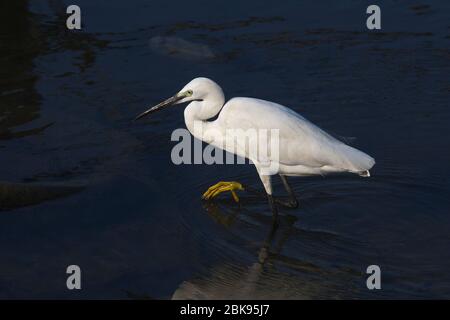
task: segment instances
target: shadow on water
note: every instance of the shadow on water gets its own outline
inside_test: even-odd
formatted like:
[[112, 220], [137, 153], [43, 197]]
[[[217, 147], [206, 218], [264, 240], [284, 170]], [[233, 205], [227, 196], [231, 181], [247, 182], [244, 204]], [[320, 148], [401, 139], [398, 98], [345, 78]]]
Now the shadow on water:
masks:
[[[8, 169], [6, 163], [8, 159], [5, 149], [12, 149], [15, 143], [24, 143], [19, 139], [31, 136], [39, 137], [46, 130], [55, 123], [42, 118], [42, 97], [36, 89], [40, 79], [35, 69], [35, 59], [51, 52], [70, 50], [79, 50], [83, 52], [84, 62], [80, 64], [80, 70], [87, 68], [93, 61], [92, 45], [97, 45], [90, 36], [69, 34], [62, 29], [62, 34], [58, 35], [36, 15], [29, 10], [29, 2], [25, 0], [19, 0], [0, 3], [0, 39], [0, 48], [1, 54], [0, 61], [0, 149], [3, 153], [4, 171]], [[34, 205], [50, 200], [68, 196], [83, 189], [76, 184], [72, 187], [70, 181], [63, 183], [41, 185], [33, 183], [18, 183], [0, 182], [0, 210], [9, 210], [25, 206]], [[31, 182], [36, 179], [22, 177], [22, 179]], [[12, 180], [20, 180], [21, 176], [15, 176]], [[64, 22], [65, 17], [60, 15], [60, 20]], [[32, 163], [27, 160], [29, 166], [33, 167]], [[41, 37], [47, 33], [48, 38]], [[9, 148], [5, 146], [9, 141]]]
[[[33, 135], [38, 135], [49, 127], [51, 123], [40, 126], [30, 126], [29, 128], [19, 129], [40, 117], [40, 109], [41, 97], [35, 88], [38, 78], [34, 71], [34, 58], [46, 51], [45, 41], [39, 37], [38, 24], [28, 10], [28, 1], [16, 1], [4, 2], [0, 3], [0, 39], [0, 49], [2, 53], [0, 60], [0, 152], [6, 152], [1, 150], [1, 141], [21, 138]], [[76, 187], [60, 186], [42, 186], [25, 184], [0, 182], [0, 211], [7, 210], [40, 203], [52, 199], [63, 197], [81, 190]]]
[[[187, 299], [191, 300], [218, 299], [304, 299], [320, 298], [326, 296], [343, 297], [343, 291], [349, 297], [351, 290], [351, 277], [360, 276], [358, 272], [350, 270], [327, 270], [306, 260], [285, 256], [282, 251], [285, 245], [292, 237], [306, 241], [310, 238], [320, 239], [329, 238], [328, 242], [333, 240], [333, 235], [310, 231], [303, 231], [296, 229], [295, 225], [297, 218], [291, 215], [282, 215], [280, 221], [280, 225], [266, 223], [258, 229], [268, 229], [266, 239], [253, 247], [259, 247], [255, 251], [254, 257], [255, 261], [247, 266], [235, 262], [231, 262], [215, 266], [202, 277], [184, 281], [173, 294], [172, 299]], [[230, 229], [240, 214], [253, 215], [247, 210], [242, 210], [233, 209], [226, 213], [224, 209], [230, 205], [220, 205], [216, 202], [208, 202], [203, 206], [212, 219], [226, 228]], [[322, 280], [332, 276], [335, 286], [330, 286], [327, 282]], [[335, 288], [338, 282], [346, 289], [341, 292]]]
[[35, 86], [37, 78], [33, 71], [33, 59], [44, 51], [44, 45], [36, 33], [37, 23], [32, 19], [28, 9], [28, 1], [5, 1], [0, 4], [0, 22], [2, 27], [0, 29], [0, 50], [2, 53], [0, 59], [0, 140], [10, 139], [29, 135], [36, 134], [45, 129], [48, 125], [40, 127], [16, 131], [13, 129], [19, 126], [30, 122], [38, 118], [40, 110], [39, 105], [41, 97], [36, 91]]
[[10, 183], [0, 183], [0, 212], [4, 210], [10, 210], [26, 206], [36, 205], [47, 201], [61, 198], [80, 192], [84, 189], [82, 186], [53, 185], [41, 185]]

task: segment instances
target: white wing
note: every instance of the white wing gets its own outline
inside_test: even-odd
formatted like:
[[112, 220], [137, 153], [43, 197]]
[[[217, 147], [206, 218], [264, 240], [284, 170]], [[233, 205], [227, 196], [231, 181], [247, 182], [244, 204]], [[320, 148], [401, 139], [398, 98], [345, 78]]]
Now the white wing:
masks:
[[222, 109], [217, 120], [218, 124], [224, 129], [279, 129], [280, 148], [279, 153], [279, 163], [288, 166], [303, 166], [312, 168], [331, 167], [339, 171], [364, 172], [370, 169], [375, 163], [374, 159], [368, 155], [339, 141], [292, 110], [281, 105], [267, 101], [253, 98], [232, 98]]

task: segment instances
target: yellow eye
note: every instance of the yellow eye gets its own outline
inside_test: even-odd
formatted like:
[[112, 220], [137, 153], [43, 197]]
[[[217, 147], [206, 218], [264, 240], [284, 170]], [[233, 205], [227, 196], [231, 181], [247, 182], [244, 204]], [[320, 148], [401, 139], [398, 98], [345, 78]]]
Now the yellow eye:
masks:
[[186, 93], [187, 96], [192, 96], [193, 95], [193, 91], [191, 90], [187, 90]]

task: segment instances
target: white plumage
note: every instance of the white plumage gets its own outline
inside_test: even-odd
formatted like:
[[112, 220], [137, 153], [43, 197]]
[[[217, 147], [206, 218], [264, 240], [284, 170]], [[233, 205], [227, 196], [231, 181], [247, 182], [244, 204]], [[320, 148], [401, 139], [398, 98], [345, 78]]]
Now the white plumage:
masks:
[[[333, 172], [350, 172], [365, 176], [375, 163], [374, 159], [368, 155], [336, 139], [294, 111], [279, 104], [254, 98], [239, 97], [233, 98], [226, 103], [222, 89], [212, 80], [205, 78], [196, 78], [185, 86], [180, 93], [192, 90], [193, 96], [182, 99], [178, 103], [194, 100], [185, 108], [185, 120], [187, 128], [197, 138], [211, 144], [221, 147], [227, 146], [222, 139], [227, 137], [227, 130], [232, 129], [279, 129], [279, 174], [291, 176], [321, 175]], [[249, 152], [244, 147], [236, 150], [226, 150], [236, 153], [240, 156], [249, 158]], [[259, 159], [249, 159], [258, 167]], [[219, 113], [217, 119], [213, 121], [207, 120], [214, 117]], [[202, 125], [202, 131], [198, 130]]]
[[[278, 173], [282, 178], [287, 190], [293, 196], [285, 176], [323, 175], [328, 173], [343, 172], [349, 172], [364, 176], [370, 176], [369, 171], [375, 163], [374, 159], [368, 155], [336, 139], [294, 111], [279, 104], [254, 98], [239, 97], [233, 98], [226, 103], [222, 89], [213, 81], [207, 78], [195, 78], [174, 96], [138, 116], [139, 118], [168, 105], [190, 102], [184, 113], [186, 126], [195, 137], [208, 143], [251, 160], [254, 164], [264, 185], [273, 209], [271, 175], [263, 170], [263, 166], [276, 162]], [[244, 131], [255, 129], [278, 130], [279, 144], [277, 145], [278, 153], [271, 149], [272, 145], [268, 141], [267, 146], [269, 153], [263, 158], [248, 151], [250, 146], [239, 143], [232, 149], [228, 147], [231, 137], [228, 132], [236, 129]], [[205, 194], [207, 199], [225, 190], [233, 192], [233, 197], [237, 198], [233, 191], [242, 189], [241, 184], [232, 181], [226, 189], [223, 182], [209, 189]], [[245, 140], [250, 145], [257, 143], [256, 139]], [[211, 119], [217, 116], [215, 120]]]
[[217, 125], [224, 128], [240, 128], [244, 130], [254, 128], [279, 129], [280, 147], [279, 154], [280, 174], [299, 176], [315, 174], [325, 174], [329, 172], [340, 172], [345, 171], [360, 174], [370, 169], [375, 163], [373, 158], [362, 152], [339, 141], [294, 111], [278, 104], [263, 100], [252, 98], [233, 98], [224, 106], [213, 126]]

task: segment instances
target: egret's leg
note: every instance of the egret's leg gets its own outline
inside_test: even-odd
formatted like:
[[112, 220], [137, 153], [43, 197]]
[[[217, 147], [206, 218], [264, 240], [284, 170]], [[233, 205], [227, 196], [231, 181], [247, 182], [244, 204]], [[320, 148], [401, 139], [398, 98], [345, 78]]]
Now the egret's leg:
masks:
[[244, 190], [244, 188], [241, 183], [233, 181], [229, 182], [221, 181], [210, 187], [208, 189], [203, 195], [202, 198], [206, 200], [208, 200], [215, 197], [221, 193], [228, 191], [230, 191], [235, 202], [239, 202], [239, 198], [237, 195], [236, 190]]
[[[284, 207], [291, 208], [297, 208], [299, 204], [298, 200], [297, 200], [295, 195], [287, 180], [287, 176], [280, 175], [281, 179], [286, 190], [289, 196], [288, 200], [277, 197], [273, 197], [273, 201], [277, 204], [278, 204]], [[246, 191], [256, 195], [257, 196], [263, 197], [264, 193], [249, 186], [245, 186]], [[267, 193], [267, 188], [266, 191]]]
[[288, 182], [287, 177], [283, 175], [279, 175], [287, 192], [289, 196], [289, 200], [285, 201], [287, 200], [276, 199], [276, 202], [286, 207], [293, 208], [297, 208], [299, 204], [298, 200], [297, 200], [293, 191], [289, 183]]
[[275, 203], [273, 196], [269, 194], [267, 194], [269, 205], [272, 212], [273, 219], [274, 223], [274, 226], [277, 227], [278, 225], [278, 210]]
[[274, 197], [272, 195], [272, 191], [271, 176], [269, 175], [265, 175], [259, 174], [261, 180], [264, 186], [267, 196], [270, 208], [271, 209], [274, 221], [274, 224], [278, 224], [278, 211], [276, 206]]

